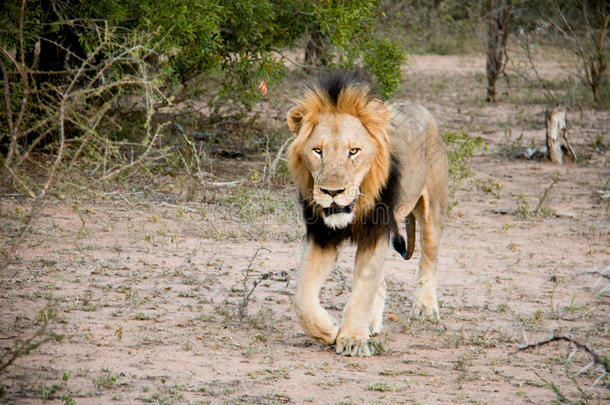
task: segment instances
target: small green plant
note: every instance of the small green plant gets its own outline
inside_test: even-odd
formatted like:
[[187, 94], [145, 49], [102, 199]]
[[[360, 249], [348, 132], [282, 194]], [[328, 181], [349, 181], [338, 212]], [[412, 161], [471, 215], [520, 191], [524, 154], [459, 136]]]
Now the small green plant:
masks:
[[63, 385], [54, 384], [52, 385], [46, 385], [42, 387], [41, 391], [42, 399], [45, 401], [49, 400], [54, 398], [55, 394], [59, 391], [63, 389]]
[[525, 198], [524, 194], [520, 194], [517, 200], [517, 207], [515, 211], [515, 215], [520, 219], [524, 220], [528, 220], [533, 218], [533, 212]]
[[395, 392], [399, 390], [398, 386], [396, 384], [392, 384], [385, 382], [375, 382], [370, 384], [369, 384], [367, 388], [369, 391], [390, 392]]
[[262, 330], [268, 330], [272, 328], [274, 324], [275, 314], [272, 308], [265, 305], [261, 305], [260, 310], [253, 316], [249, 316], [249, 323], [257, 329]]
[[94, 384], [98, 390], [105, 389], [109, 389], [114, 387], [121, 376], [120, 374], [112, 374], [109, 372], [107, 372], [92, 380]]
[[500, 198], [500, 192], [503, 188], [502, 184], [492, 179], [488, 179], [484, 181], [479, 179], [476, 180], [476, 185], [478, 189], [486, 193], [492, 194], [495, 198]]
[[381, 340], [377, 338], [371, 338], [369, 339], [369, 343], [373, 352], [378, 355], [382, 355], [388, 353], [390, 350], [389, 344], [392, 339], [391, 339], [390, 335], [386, 335], [384, 339], [382, 340]]
[[134, 320], [147, 320], [151, 319], [150, 315], [146, 314], [142, 312], [137, 312], [133, 317]]
[[545, 203], [549, 196], [552, 189], [557, 181], [555, 177], [549, 186], [542, 193], [535, 208], [533, 210], [526, 200], [524, 195], [520, 194], [517, 200], [517, 207], [515, 211], [517, 218], [524, 220], [532, 220], [540, 218], [547, 218], [553, 214], [554, 210]]
[[407, 371], [403, 370], [397, 370], [387, 369], [383, 369], [378, 372], [379, 375], [384, 376], [396, 376], [403, 375], [407, 373]]
[[449, 166], [449, 176], [452, 182], [450, 189], [452, 194], [458, 189], [463, 181], [468, 178], [474, 176], [470, 164], [470, 160], [477, 151], [486, 148], [484, 140], [480, 138], [470, 137], [463, 129], [456, 132], [446, 132], [442, 134], [443, 139], [446, 146]]
[[75, 399], [69, 394], [67, 393], [63, 393], [65, 394], [62, 394], [61, 398], [63, 405], [75, 405], [77, 404]]
[[541, 324], [545, 318], [544, 312], [540, 310], [536, 310], [530, 317], [522, 316], [521, 315], [520, 320], [523, 326], [534, 329], [537, 329]]

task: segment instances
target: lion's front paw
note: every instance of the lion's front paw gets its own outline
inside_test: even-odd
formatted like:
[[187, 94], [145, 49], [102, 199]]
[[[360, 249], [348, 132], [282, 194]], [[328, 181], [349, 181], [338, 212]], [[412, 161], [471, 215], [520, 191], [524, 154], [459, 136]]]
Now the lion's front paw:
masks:
[[345, 356], [358, 356], [363, 357], [375, 355], [377, 351], [374, 345], [369, 338], [368, 334], [347, 333], [342, 330], [340, 330], [336, 340], [336, 353]]
[[418, 294], [412, 310], [412, 315], [416, 317], [423, 317], [435, 320], [440, 320], [440, 316], [436, 296], [436, 294], [432, 293], [428, 293], [420, 292]]

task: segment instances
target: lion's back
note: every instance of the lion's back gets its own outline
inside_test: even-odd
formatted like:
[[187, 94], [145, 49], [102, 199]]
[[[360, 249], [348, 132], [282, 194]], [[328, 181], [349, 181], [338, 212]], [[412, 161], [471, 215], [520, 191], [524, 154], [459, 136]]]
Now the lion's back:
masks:
[[421, 105], [409, 102], [398, 102], [391, 105], [390, 121], [391, 125], [390, 135], [394, 149], [402, 167], [402, 173], [409, 173], [403, 180], [403, 198], [407, 201], [417, 200], [425, 185], [444, 200], [447, 186], [447, 159], [436, 121], [431, 112]]

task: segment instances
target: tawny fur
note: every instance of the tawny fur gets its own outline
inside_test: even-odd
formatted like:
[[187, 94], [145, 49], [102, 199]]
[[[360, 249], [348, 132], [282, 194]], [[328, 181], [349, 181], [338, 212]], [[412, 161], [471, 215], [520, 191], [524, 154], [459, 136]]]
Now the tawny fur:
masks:
[[[436, 124], [431, 114], [422, 107], [408, 103], [399, 103], [389, 106], [374, 98], [366, 84], [355, 82], [343, 87], [334, 104], [323, 88], [318, 87], [308, 90], [290, 111], [287, 118], [289, 128], [294, 132], [295, 138], [288, 151], [290, 169], [304, 201], [306, 211], [320, 216], [332, 198], [324, 193], [330, 184], [344, 196], [346, 187], [354, 187], [354, 178], [358, 180], [354, 211], [354, 224], [345, 229], [352, 241], [359, 243], [354, 267], [354, 285], [350, 299], [343, 312], [343, 321], [338, 325], [319, 302], [320, 289], [335, 264], [339, 246], [327, 241], [340, 239], [324, 238], [327, 232], [330, 236], [335, 230], [317, 227], [314, 232], [322, 231], [324, 235], [310, 234], [312, 224], [308, 226], [308, 236], [302, 259], [294, 302], [297, 317], [303, 329], [313, 340], [327, 344], [336, 344], [336, 352], [345, 355], [369, 356], [376, 352], [368, 337], [381, 332], [385, 294], [383, 265], [390, 239], [389, 231], [371, 233], [376, 239], [362, 237], [361, 232], [366, 233], [372, 210], [388, 192], [388, 184], [392, 184], [392, 211], [397, 223], [412, 213], [421, 225], [421, 257], [414, 308], [414, 314], [438, 318], [439, 314], [436, 296], [438, 246], [447, 199], [447, 159]], [[360, 160], [350, 160], [345, 156], [351, 143], [365, 146]], [[311, 142], [317, 142], [325, 147], [323, 153], [311, 152], [321, 148]], [[339, 197], [333, 197], [333, 201], [339, 201]]]

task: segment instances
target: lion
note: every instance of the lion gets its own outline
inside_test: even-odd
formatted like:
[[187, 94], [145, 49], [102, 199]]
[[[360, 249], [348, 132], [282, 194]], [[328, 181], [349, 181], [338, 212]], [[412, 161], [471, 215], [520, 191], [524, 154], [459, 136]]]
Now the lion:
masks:
[[[368, 356], [376, 354], [376, 346], [370, 337], [381, 333], [386, 291], [383, 264], [390, 244], [406, 259], [410, 258], [414, 249], [416, 221], [420, 223], [421, 257], [417, 279], [417, 290], [413, 308], [414, 315], [440, 319], [436, 295], [438, 246], [448, 199], [448, 161], [435, 119], [429, 111], [416, 104], [401, 102], [387, 105], [375, 97], [371, 85], [356, 74], [336, 73], [321, 79], [307, 90], [287, 115], [287, 123], [295, 137], [288, 150], [288, 165], [299, 191], [306, 228], [306, 238], [294, 300], [294, 308], [300, 325], [311, 339], [327, 345], [336, 345], [337, 354], [352, 356]], [[336, 261], [340, 245], [347, 240], [357, 245], [352, 293], [343, 311], [343, 320], [339, 325], [320, 304], [320, 290]], [[397, 225], [405, 222], [407, 243]]]

